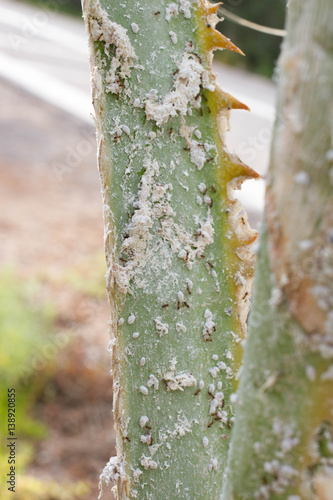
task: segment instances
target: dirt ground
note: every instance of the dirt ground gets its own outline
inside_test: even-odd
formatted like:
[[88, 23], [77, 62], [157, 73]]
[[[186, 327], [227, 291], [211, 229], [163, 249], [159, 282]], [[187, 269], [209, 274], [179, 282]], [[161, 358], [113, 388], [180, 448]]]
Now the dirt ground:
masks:
[[[22, 280], [36, 277], [41, 281], [44, 298], [54, 303], [57, 312], [56, 327], [60, 330], [70, 331], [72, 337], [69, 345], [57, 358], [56, 374], [49, 383], [49, 390], [43, 391], [35, 413], [49, 428], [48, 436], [37, 444], [35, 457], [28, 472], [41, 479], [52, 479], [60, 482], [68, 480], [85, 480], [93, 490], [85, 500], [96, 499], [98, 478], [106, 462], [114, 453], [114, 434], [112, 429], [110, 360], [106, 348], [108, 340], [108, 308], [106, 297], [95, 298], [84, 290], [71, 286], [65, 278], [72, 269], [80, 270], [83, 280], [91, 262], [103, 252], [103, 233], [100, 189], [96, 163], [94, 128], [80, 122], [0, 79], [0, 204], [0, 267], [12, 265]], [[107, 490], [102, 498], [108, 500], [113, 497]]]

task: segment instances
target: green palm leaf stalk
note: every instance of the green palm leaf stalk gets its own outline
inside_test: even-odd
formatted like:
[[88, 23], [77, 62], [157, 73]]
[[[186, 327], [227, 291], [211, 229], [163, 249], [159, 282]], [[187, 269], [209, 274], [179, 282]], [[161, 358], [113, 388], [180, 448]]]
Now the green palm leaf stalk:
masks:
[[333, 93], [333, 4], [326, 0], [290, 0], [287, 25], [288, 33], [280, 59], [279, 70], [280, 77], [276, 121], [268, 183], [265, 220], [257, 271], [253, 303], [249, 320], [249, 329], [239, 393], [237, 415], [233, 433], [227, 479], [224, 484], [223, 500], [331, 500], [333, 496], [333, 185], [332, 113]]
[[107, 282], [111, 311], [111, 342], [114, 388], [114, 415], [117, 438], [117, 457], [111, 458], [102, 475], [102, 482], [113, 482], [116, 498], [159, 499], [217, 499], [220, 494], [234, 412], [233, 397], [236, 388], [253, 268], [253, 260], [247, 245], [257, 236], [248, 227], [237, 201], [232, 199], [232, 190], [238, 188], [243, 180], [257, 175], [225, 150], [223, 139], [230, 109], [248, 109], [217, 86], [211, 68], [212, 51], [217, 48], [240, 52], [232, 43], [215, 30], [217, 7], [202, 1], [84, 0], [83, 9], [89, 39], [93, 100], [96, 118], [99, 168], [104, 206]]

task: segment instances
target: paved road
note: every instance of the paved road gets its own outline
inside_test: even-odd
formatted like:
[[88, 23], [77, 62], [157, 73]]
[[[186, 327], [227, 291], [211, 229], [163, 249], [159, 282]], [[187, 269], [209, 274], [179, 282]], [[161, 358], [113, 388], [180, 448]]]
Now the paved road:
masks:
[[[79, 119], [92, 124], [90, 97], [90, 82], [87, 53], [87, 42], [82, 21], [64, 16], [57, 12], [12, 0], [0, 0], [0, 76]], [[228, 67], [219, 63], [214, 66], [220, 86], [250, 106], [252, 112], [234, 111], [231, 118], [231, 133], [228, 138], [228, 147], [239, 155], [241, 159], [262, 174], [266, 172], [269, 155], [269, 147], [274, 116], [275, 87], [272, 82], [238, 69]], [[262, 211], [264, 186], [263, 182], [250, 182], [245, 185], [240, 196], [250, 211], [258, 215]]]

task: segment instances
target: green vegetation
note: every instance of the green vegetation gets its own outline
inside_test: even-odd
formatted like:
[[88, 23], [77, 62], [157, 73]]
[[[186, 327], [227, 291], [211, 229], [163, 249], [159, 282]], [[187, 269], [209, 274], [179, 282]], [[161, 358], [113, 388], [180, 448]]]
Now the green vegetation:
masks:
[[16, 422], [18, 434], [23, 437], [40, 437], [45, 435], [41, 425], [29, 417], [29, 410], [40, 389], [40, 377], [36, 377], [48, 364], [49, 348], [52, 344], [51, 334], [55, 315], [54, 308], [48, 303], [36, 308], [36, 300], [39, 290], [38, 282], [20, 280], [12, 270], [5, 270], [0, 273], [0, 322], [1, 328], [0, 351], [0, 382], [1, 388], [0, 395], [1, 435], [6, 435], [7, 389], [12, 387], [16, 389], [17, 397]]
[[[280, 37], [264, 34], [258, 32], [225, 19], [223, 23], [218, 26], [225, 36], [233, 40], [234, 43], [241, 48], [246, 55], [246, 58], [233, 58], [229, 52], [225, 51], [216, 56], [221, 60], [230, 64], [236, 65], [257, 73], [270, 77], [272, 76], [279, 53], [282, 40]], [[224, 2], [223, 7], [229, 11], [247, 20], [266, 26], [283, 29], [285, 20], [286, 0], [249, 0], [227, 1]]]
[[[24, 478], [20, 478], [20, 487], [15, 493], [15, 500], [79, 500], [84, 497], [89, 491], [88, 485], [82, 481], [75, 483], [59, 483], [55, 481], [48, 482], [40, 480], [31, 476], [24, 476]], [[13, 500], [13, 492], [9, 491], [5, 488], [0, 488], [1, 500]]]
[[[11, 388], [15, 388], [15, 435], [19, 438], [16, 450], [16, 474], [20, 474], [18, 481], [19, 487], [15, 494], [15, 500], [75, 500], [81, 498], [88, 492], [89, 488], [85, 482], [59, 484], [54, 481], [48, 482], [26, 475], [25, 470], [34, 457], [34, 441], [45, 437], [48, 429], [33, 414], [34, 405], [42, 393], [49, 378], [53, 372], [56, 356], [64, 346], [55, 332], [56, 311], [52, 305], [41, 300], [42, 286], [36, 280], [19, 278], [11, 268], [0, 271], [0, 326], [1, 330], [0, 345], [0, 430], [2, 438], [0, 453], [0, 474], [4, 478], [9, 470], [7, 440], [8, 433], [7, 424], [8, 402], [7, 390]], [[0, 487], [0, 496], [2, 500], [13, 499], [13, 492], [7, 489], [7, 485], [4, 481]]]
[[[6, 475], [8, 471], [8, 452], [6, 447], [8, 402], [7, 397], [7, 389], [14, 388], [16, 393], [15, 424], [16, 435], [25, 440], [20, 443], [19, 454], [16, 471], [21, 474], [33, 455], [33, 447], [26, 439], [42, 438], [46, 433], [46, 428], [37, 420], [32, 418], [31, 409], [40, 391], [41, 383], [40, 372], [46, 365], [43, 361], [43, 353], [45, 348], [49, 343], [55, 315], [54, 309], [48, 304], [36, 308], [36, 299], [39, 289], [38, 283], [31, 281], [20, 280], [10, 268], [0, 273], [0, 325], [1, 329], [0, 348], [0, 429], [3, 439], [0, 454], [0, 475]], [[1, 499], [7, 490], [5, 484], [4, 489], [0, 489]]]
[[60, 12], [74, 16], [78, 17], [82, 17], [81, 2], [80, 0], [21, 0], [22, 2], [33, 4], [46, 11], [55, 12]]

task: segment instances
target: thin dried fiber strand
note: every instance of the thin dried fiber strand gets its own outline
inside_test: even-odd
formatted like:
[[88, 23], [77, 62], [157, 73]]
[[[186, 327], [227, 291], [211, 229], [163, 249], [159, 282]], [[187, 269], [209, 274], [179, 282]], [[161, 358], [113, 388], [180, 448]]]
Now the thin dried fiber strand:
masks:
[[249, 21], [238, 16], [219, 6], [218, 12], [223, 16], [231, 21], [248, 28], [256, 31], [275, 36], [284, 37], [286, 36], [286, 31], [282, 29], [271, 28], [266, 26], [260, 25], [256, 23]]

